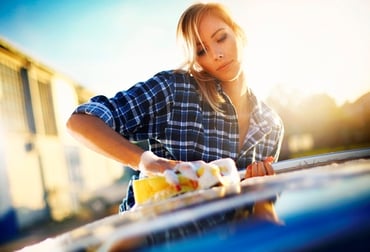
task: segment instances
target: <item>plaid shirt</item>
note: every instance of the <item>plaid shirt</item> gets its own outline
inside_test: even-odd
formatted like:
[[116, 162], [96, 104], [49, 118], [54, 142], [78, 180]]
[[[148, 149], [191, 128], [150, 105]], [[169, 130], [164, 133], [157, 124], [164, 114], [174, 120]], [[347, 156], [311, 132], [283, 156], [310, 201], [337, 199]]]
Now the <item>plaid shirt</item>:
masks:
[[218, 89], [227, 102], [222, 105], [223, 114], [215, 112], [200, 95], [196, 82], [187, 72], [164, 71], [145, 82], [138, 83], [126, 91], [118, 92], [112, 99], [104, 96], [95, 96], [88, 102], [77, 107], [75, 113], [84, 113], [99, 117], [108, 125], [127, 139], [134, 142], [146, 142], [149, 150], [159, 156], [171, 159], [186, 161], [202, 160], [206, 162], [222, 158], [230, 157], [236, 162], [238, 169], [243, 169], [253, 161], [263, 160], [269, 156], [273, 156], [277, 161], [283, 136], [283, 125], [281, 119], [268, 107], [249, 92], [249, 98], [251, 102], [251, 112], [249, 129], [242, 148], [239, 153], [239, 135], [237, 117], [235, 110], [229, 99], [218, 84]]

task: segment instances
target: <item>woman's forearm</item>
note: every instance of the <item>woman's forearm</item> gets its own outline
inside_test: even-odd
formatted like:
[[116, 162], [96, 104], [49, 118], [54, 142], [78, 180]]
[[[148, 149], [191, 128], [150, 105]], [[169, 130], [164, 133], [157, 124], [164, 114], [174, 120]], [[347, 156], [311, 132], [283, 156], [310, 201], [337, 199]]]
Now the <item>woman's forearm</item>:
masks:
[[145, 151], [133, 144], [112, 129], [99, 118], [94, 116], [83, 114], [72, 114], [67, 123], [67, 129], [71, 135], [91, 149], [97, 152], [115, 160], [134, 169], [137, 169], [141, 155]]

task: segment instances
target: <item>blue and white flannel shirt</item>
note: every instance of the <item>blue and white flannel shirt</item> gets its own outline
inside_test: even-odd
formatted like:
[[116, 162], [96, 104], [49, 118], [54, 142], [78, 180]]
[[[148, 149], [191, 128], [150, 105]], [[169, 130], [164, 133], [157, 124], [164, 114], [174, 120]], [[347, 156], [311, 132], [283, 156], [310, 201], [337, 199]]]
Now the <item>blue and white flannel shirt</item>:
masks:
[[[158, 156], [176, 160], [187, 161], [202, 160], [206, 162], [227, 157], [234, 159], [238, 169], [245, 169], [247, 165], [255, 161], [260, 161], [270, 156], [278, 159], [284, 131], [282, 121], [279, 116], [250, 91], [249, 98], [251, 105], [250, 125], [245, 139], [239, 139], [237, 115], [234, 108], [226, 94], [222, 90], [221, 85], [216, 83], [220, 94], [224, 96], [226, 101], [222, 106], [223, 114], [215, 112], [200, 95], [195, 79], [185, 72], [181, 71], [164, 71], [157, 74], [145, 82], [138, 83], [125, 91], [118, 92], [114, 97], [110, 98], [103, 96], [95, 96], [88, 102], [77, 107], [74, 113], [83, 113], [99, 117], [108, 125], [124, 137], [133, 142], [141, 142], [146, 141], [150, 150]], [[240, 152], [239, 150], [239, 140], [244, 142]]]

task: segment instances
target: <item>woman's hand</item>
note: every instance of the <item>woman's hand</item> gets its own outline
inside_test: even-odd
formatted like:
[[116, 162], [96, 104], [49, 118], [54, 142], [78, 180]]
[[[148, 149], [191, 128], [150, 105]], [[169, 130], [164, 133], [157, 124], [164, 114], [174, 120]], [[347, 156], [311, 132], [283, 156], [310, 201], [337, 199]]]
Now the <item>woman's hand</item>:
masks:
[[[274, 206], [274, 202], [270, 200], [265, 200], [254, 203], [254, 209], [253, 213], [255, 217], [259, 219], [269, 221], [278, 224], [283, 224], [279, 219]], [[273, 157], [269, 157], [263, 161], [255, 162], [247, 166], [245, 176], [245, 178], [248, 178], [262, 176], [276, 175], [272, 167]]]
[[159, 157], [154, 154], [154, 153], [149, 151], [145, 151], [141, 156], [140, 158], [140, 162], [138, 166], [139, 170], [145, 175], [149, 176], [158, 175], [163, 175], [163, 173], [167, 170], [172, 170], [179, 162], [180, 161], [171, 160], [164, 158]]
[[273, 162], [273, 158], [272, 157], [268, 157], [267, 159], [263, 161], [253, 162], [252, 164], [248, 165], [246, 169], [245, 178], [270, 175], [275, 175], [275, 173], [272, 167], [271, 163]]

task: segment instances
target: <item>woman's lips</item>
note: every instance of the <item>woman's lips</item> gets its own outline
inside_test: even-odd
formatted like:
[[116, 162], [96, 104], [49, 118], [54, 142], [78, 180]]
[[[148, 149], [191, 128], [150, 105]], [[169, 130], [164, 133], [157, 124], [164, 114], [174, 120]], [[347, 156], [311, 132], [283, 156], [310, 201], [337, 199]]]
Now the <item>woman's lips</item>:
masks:
[[232, 60], [220, 66], [215, 70], [217, 71], [222, 71], [226, 69], [230, 66], [233, 61]]

